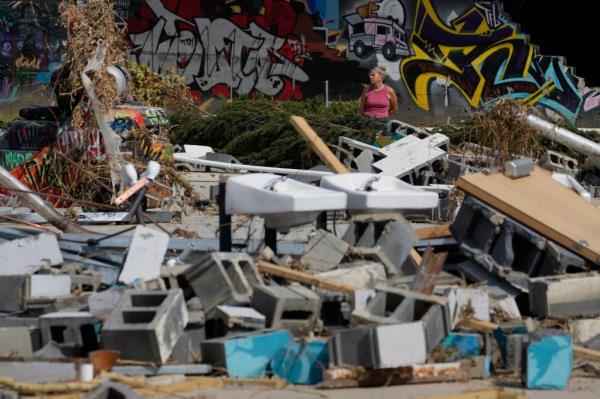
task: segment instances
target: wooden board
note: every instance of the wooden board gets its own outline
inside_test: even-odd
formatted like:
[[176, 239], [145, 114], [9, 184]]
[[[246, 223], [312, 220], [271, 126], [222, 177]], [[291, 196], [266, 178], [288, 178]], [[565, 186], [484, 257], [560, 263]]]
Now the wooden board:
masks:
[[309, 144], [313, 150], [326, 165], [336, 173], [349, 173], [349, 171], [335, 156], [328, 147], [303, 117], [297, 116], [290, 116], [289, 121], [296, 130]]
[[530, 176], [516, 179], [512, 179], [499, 173], [487, 175], [481, 174], [465, 175], [458, 180], [457, 187], [470, 194], [510, 217], [596, 264], [600, 264], [600, 209], [582, 199], [576, 192], [565, 187], [552, 179], [551, 173], [536, 167]]

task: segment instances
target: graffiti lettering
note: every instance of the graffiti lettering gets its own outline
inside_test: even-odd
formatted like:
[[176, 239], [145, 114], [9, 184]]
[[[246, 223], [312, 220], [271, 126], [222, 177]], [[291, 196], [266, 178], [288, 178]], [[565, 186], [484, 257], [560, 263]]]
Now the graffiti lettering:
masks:
[[[275, 36], [253, 22], [249, 23], [248, 28], [243, 29], [228, 19], [222, 18], [211, 20], [207, 18], [197, 18], [193, 21], [186, 20], [166, 10], [159, 1], [149, 1], [148, 4], [159, 18], [152, 28], [146, 32], [130, 34], [138, 62], [149, 65], [156, 71], [172, 68], [185, 77], [186, 84], [197, 83], [201, 91], [207, 91], [223, 83], [238, 94], [243, 95], [256, 91], [271, 96], [277, 96], [284, 88], [283, 79], [288, 79], [299, 83], [308, 81], [309, 77], [303, 70], [299, 62], [306, 54], [298, 54], [307, 48], [301, 39], [280, 37]], [[156, 38], [165, 38], [162, 42]]]
[[12, 169], [17, 166], [28, 160], [34, 152], [30, 151], [0, 151], [0, 165], [8, 170]]
[[403, 60], [400, 66], [402, 78], [413, 100], [423, 109], [429, 110], [429, 87], [435, 78], [445, 79], [462, 94], [470, 105], [476, 108], [488, 101], [500, 97], [511, 97], [531, 105], [539, 104], [561, 114], [574, 123], [583, 100], [577, 88], [579, 81], [556, 57], [534, 56], [534, 50], [525, 36], [517, 32], [516, 27], [497, 18], [497, 2], [482, 2], [451, 21], [449, 26], [440, 20], [429, 0], [418, 0], [411, 39], [414, 55]]

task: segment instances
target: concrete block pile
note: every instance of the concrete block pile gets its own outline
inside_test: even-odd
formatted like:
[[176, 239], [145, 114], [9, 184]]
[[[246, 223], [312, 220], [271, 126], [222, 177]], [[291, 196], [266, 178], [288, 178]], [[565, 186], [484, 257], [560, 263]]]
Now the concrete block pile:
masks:
[[[574, 367], [582, 361], [600, 361], [600, 281], [597, 237], [579, 237], [577, 229], [561, 231], [551, 228], [555, 215], [541, 217], [533, 211], [519, 213], [480, 186], [476, 191], [467, 179], [461, 184], [466, 193], [449, 224], [436, 225], [408, 222], [406, 212], [355, 212], [342, 218], [330, 218], [296, 233], [293, 245], [267, 246], [267, 241], [253, 245], [236, 243], [235, 251], [222, 251], [212, 238], [177, 238], [151, 226], [138, 226], [123, 235], [39, 233], [27, 228], [0, 226], [0, 374], [26, 382], [89, 381], [86, 365], [93, 368], [92, 376], [109, 369], [119, 375], [143, 377], [214, 374], [236, 378], [275, 377], [291, 383], [334, 388], [506, 378], [528, 389], [566, 389]], [[387, 174], [385, 164], [409, 150], [416, 154], [410, 166], [395, 164], [392, 174], [422, 183], [449, 145], [442, 135], [421, 139], [416, 137], [381, 150], [345, 141], [345, 145], [376, 160], [372, 166]], [[90, 397], [103, 397], [109, 392], [136, 397], [115, 382], [96, 385]], [[535, 169], [524, 177], [502, 176], [525, 188]], [[101, 355], [115, 357], [108, 368], [94, 361]], [[589, 225], [597, 225], [599, 216], [590, 211]]]

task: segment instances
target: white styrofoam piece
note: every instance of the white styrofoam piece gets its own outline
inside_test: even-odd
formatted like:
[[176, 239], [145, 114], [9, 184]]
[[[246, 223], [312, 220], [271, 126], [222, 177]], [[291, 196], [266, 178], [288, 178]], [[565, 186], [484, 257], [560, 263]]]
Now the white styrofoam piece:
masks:
[[30, 276], [30, 294], [31, 298], [52, 298], [69, 295], [71, 292], [71, 277], [68, 275], [49, 275], [39, 274]]
[[213, 147], [208, 146], [196, 145], [184, 144], [184, 150], [186, 154], [195, 157], [202, 157], [206, 156], [206, 154], [210, 152], [214, 152], [212, 148]]
[[424, 327], [422, 322], [414, 322], [383, 326], [376, 327], [376, 337], [379, 355], [379, 368], [391, 368], [409, 365], [421, 364], [425, 363], [427, 354], [425, 334]]
[[0, 275], [16, 275], [31, 274], [43, 267], [59, 265], [63, 263], [63, 258], [55, 235], [47, 233], [40, 234], [14, 240], [0, 244]]
[[129, 284], [138, 279], [145, 281], [151, 280], [159, 277], [160, 271], [169, 242], [169, 235], [163, 232], [143, 226], [137, 226], [127, 254], [126, 260], [119, 276], [118, 281]]

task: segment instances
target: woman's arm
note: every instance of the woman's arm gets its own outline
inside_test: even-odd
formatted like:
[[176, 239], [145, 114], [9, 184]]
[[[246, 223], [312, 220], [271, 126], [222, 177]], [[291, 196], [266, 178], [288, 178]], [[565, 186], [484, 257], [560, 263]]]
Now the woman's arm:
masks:
[[390, 106], [389, 113], [391, 114], [395, 112], [398, 108], [398, 101], [397, 96], [393, 88], [387, 86], [389, 99], [390, 99]]
[[368, 91], [368, 87], [364, 87], [363, 91], [359, 100], [359, 111], [361, 115], [364, 115], [366, 102], [366, 98]]

